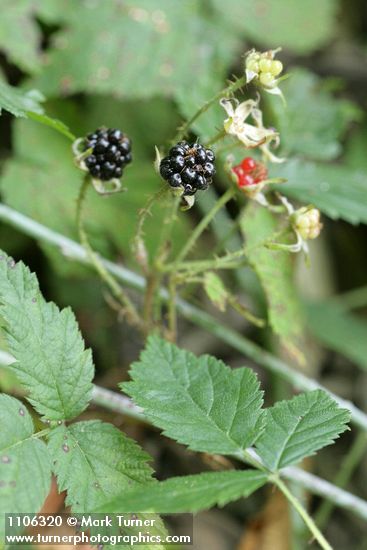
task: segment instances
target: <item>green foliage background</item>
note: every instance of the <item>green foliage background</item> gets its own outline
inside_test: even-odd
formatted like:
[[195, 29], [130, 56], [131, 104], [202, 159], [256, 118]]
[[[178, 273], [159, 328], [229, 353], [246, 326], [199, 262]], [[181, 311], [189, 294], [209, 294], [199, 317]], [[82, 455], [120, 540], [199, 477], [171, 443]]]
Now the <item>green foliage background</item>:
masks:
[[[266, 122], [281, 132], [281, 154], [291, 159], [283, 165], [274, 165], [272, 175], [288, 178], [278, 189], [293, 200], [316, 205], [323, 213], [324, 230], [321, 239], [311, 245], [311, 269], [281, 253], [255, 254], [250, 258], [256, 275], [245, 269], [224, 281], [270, 322], [271, 329], [255, 330], [244, 324], [240, 328], [268, 349], [292, 359], [306, 374], [324, 379], [337, 392], [361, 406], [365, 404], [367, 272], [365, 248], [367, 214], [366, 109], [367, 24], [363, 1], [320, 0], [159, 0], [0, 0], [0, 105], [1, 109], [0, 189], [2, 202], [65, 235], [76, 239], [75, 207], [80, 175], [73, 161], [69, 141], [51, 127], [56, 123], [43, 119], [49, 126], [38, 124], [43, 112], [64, 122], [77, 137], [103, 124], [122, 128], [133, 140], [134, 164], [126, 170], [124, 181], [129, 192], [105, 200], [90, 192], [87, 201], [87, 227], [94, 245], [103, 255], [137, 269], [130, 249], [139, 210], [160, 184], [153, 168], [154, 146], [167, 147], [178, 125], [223, 86], [227, 77], [242, 74], [242, 54], [254, 45], [260, 49], [284, 47], [280, 56], [291, 77], [281, 84], [288, 103], [286, 111], [277, 97], [264, 97]], [[0, 247], [17, 258], [23, 258], [39, 275], [43, 293], [61, 305], [72, 305], [88, 344], [93, 346], [98, 380], [113, 388], [127, 373], [128, 364], [137, 356], [142, 341], [123, 324], [116, 324], [115, 313], [106, 305], [97, 279], [87, 270], [62, 258], [56, 249], [34, 241], [0, 223]], [[172, 239], [176, 251], [183, 244], [196, 221], [228, 184], [223, 172], [218, 175], [213, 193], [200, 196], [194, 211], [181, 215]], [[250, 207], [241, 215], [240, 228], [228, 248], [244, 237], [249, 244], [274, 227], [275, 222], [269, 214]], [[209, 138], [221, 127], [224, 111], [217, 105], [196, 122], [192, 129], [203, 141]], [[189, 328], [183, 324], [181, 338], [186, 344], [237, 362], [229, 351], [204, 338], [201, 346], [193, 338]], [[156, 250], [164, 204], [156, 206], [145, 230], [149, 253]], [[228, 231], [228, 218], [218, 216], [214, 231], [194, 253], [198, 256]], [[339, 546], [363, 543], [354, 523], [339, 541], [336, 521], [330, 530]], [[341, 450], [319, 463], [319, 469], [336, 471]], [[289, 388], [279, 388], [269, 380], [272, 401], [289, 394]], [[189, 291], [187, 298], [208, 307], [200, 291]], [[8, 374], [0, 373], [1, 389], [17, 384]], [[244, 203], [240, 202], [228, 216], [235, 219]], [[174, 468], [170, 466], [161, 472], [165, 478]], [[356, 487], [364, 486], [357, 474], [354, 480]], [[230, 325], [233, 318], [227, 313], [224, 319]], [[32, 434], [31, 419], [25, 428]], [[346, 294], [361, 286], [358, 294]], [[244, 152], [234, 152], [239, 161]]]

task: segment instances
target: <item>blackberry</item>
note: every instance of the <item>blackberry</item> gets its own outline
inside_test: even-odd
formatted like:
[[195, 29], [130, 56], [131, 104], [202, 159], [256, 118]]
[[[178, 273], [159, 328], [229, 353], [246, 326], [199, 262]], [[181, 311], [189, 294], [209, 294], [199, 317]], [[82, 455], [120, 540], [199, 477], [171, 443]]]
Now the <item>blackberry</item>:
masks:
[[95, 132], [88, 134], [83, 142], [83, 151], [91, 149], [91, 153], [84, 160], [86, 166], [90, 174], [95, 178], [105, 181], [115, 178], [120, 179], [122, 176], [124, 167], [132, 161], [131, 148], [131, 140], [120, 130], [114, 129], [99, 128]]
[[185, 141], [181, 141], [171, 148], [168, 155], [161, 160], [160, 167], [160, 173], [163, 179], [167, 181], [171, 187], [183, 187], [183, 195], [194, 195], [199, 190], [206, 190], [210, 184], [215, 173], [215, 169], [214, 164], [215, 156], [212, 150], [208, 149], [197, 143], [190, 144]]

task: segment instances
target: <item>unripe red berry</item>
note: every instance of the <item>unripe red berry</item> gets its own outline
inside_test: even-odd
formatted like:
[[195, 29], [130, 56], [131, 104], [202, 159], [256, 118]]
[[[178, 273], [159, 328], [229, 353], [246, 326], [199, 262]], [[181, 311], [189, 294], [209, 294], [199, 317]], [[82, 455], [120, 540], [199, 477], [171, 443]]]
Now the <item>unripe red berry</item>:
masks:
[[240, 187], [243, 187], [253, 185], [255, 184], [255, 182], [254, 178], [250, 175], [249, 174], [245, 174], [241, 180], [241, 181], [239, 184]]
[[245, 172], [250, 173], [251, 171], [255, 169], [257, 163], [256, 162], [252, 157], [247, 157], [243, 159], [241, 163], [241, 166]]
[[236, 174], [237, 178], [237, 184], [240, 189], [249, 185], [253, 185], [255, 182], [253, 177], [245, 172], [241, 165], [237, 165], [232, 168], [232, 171]]

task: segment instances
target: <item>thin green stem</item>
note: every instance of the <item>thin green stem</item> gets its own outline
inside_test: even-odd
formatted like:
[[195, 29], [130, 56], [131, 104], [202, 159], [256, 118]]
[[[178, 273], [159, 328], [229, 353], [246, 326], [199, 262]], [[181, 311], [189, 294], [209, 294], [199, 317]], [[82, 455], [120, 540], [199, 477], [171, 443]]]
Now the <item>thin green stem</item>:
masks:
[[224, 138], [227, 134], [225, 130], [221, 130], [209, 140], [207, 141], [205, 145], [206, 147], [210, 147], [216, 143]]
[[228, 202], [234, 197], [235, 193], [235, 189], [231, 186], [216, 202], [211, 210], [204, 216], [196, 227], [192, 232], [189, 238], [184, 246], [178, 255], [175, 260], [174, 265], [177, 265], [184, 260], [193, 247], [196, 243], [198, 239], [206, 228], [210, 223], [215, 216], [218, 211]]
[[85, 201], [87, 191], [90, 184], [89, 176], [85, 176], [81, 185], [77, 201], [77, 224], [80, 241], [86, 251], [90, 261], [103, 281], [106, 283], [115, 297], [122, 305], [127, 318], [132, 325], [141, 327], [141, 321], [137, 311], [134, 305], [112, 275], [108, 271], [93, 249], [90, 243], [84, 227], [83, 218], [83, 208]]
[[[148, 323], [150, 318], [152, 318], [154, 302], [156, 295], [156, 291], [161, 282], [164, 266], [170, 252], [170, 239], [174, 223], [177, 218], [178, 209], [181, 201], [181, 197], [175, 197], [173, 201], [171, 200], [168, 207], [166, 215], [164, 219], [156, 260], [152, 269], [147, 279], [147, 288], [145, 296], [144, 312], [144, 316]], [[172, 309], [175, 308], [175, 299], [169, 301], [170, 318], [173, 319]], [[158, 303], [158, 312], [162, 311]], [[159, 292], [158, 294], [157, 299], [160, 300]]]
[[173, 226], [177, 218], [178, 209], [181, 202], [181, 197], [179, 196], [171, 199], [168, 205], [167, 212], [163, 220], [162, 229], [160, 237], [160, 243], [158, 248], [157, 259], [157, 263], [165, 262], [167, 258], [169, 250], [167, 250], [168, 245], [171, 239], [171, 235]]
[[[140, 243], [144, 241], [144, 225], [147, 217], [151, 214], [151, 210], [152, 206], [162, 198], [167, 192], [167, 185], [163, 185], [157, 192], [150, 196], [145, 207], [140, 210], [139, 215], [137, 229], [136, 234], [134, 240], [134, 246], [137, 257], [139, 255]], [[148, 266], [144, 265], [144, 270]], [[138, 258], [137, 258], [139, 263], [141, 263]]]
[[[350, 410], [352, 423], [367, 432], [367, 414], [358, 408], [352, 403], [336, 395], [314, 379], [308, 377], [281, 359], [263, 349], [249, 339], [227, 326], [223, 325], [215, 318], [184, 300], [177, 299], [177, 311], [185, 318], [194, 324], [201, 327], [217, 337], [220, 341], [224, 342], [267, 370], [288, 381], [296, 390], [309, 391], [316, 389], [320, 389], [328, 393], [341, 407]], [[80, 262], [84, 264], [92, 264], [91, 260], [85, 249], [76, 242], [58, 233], [5, 205], [0, 203], [0, 219], [28, 235], [36, 239], [54, 246], [68, 259]], [[114, 263], [104, 258], [99, 258], [106, 270], [124, 284], [141, 291], [146, 288], [146, 280], [138, 274], [120, 265]], [[161, 299], [167, 301], [168, 294], [166, 289], [160, 288], [159, 292]]]
[[161, 269], [165, 272], [178, 271], [183, 271], [193, 273], [197, 273], [211, 269], [228, 269], [242, 265], [245, 260], [244, 257], [246, 253], [244, 249], [241, 249], [223, 256], [214, 258], [213, 259], [192, 261], [176, 263], [176, 262], [166, 265]]
[[209, 100], [201, 106], [189, 120], [182, 125], [175, 137], [174, 142], [180, 141], [184, 138], [195, 121], [212, 106], [215, 102], [219, 101], [223, 97], [228, 97], [241, 88], [246, 85], [246, 76], [243, 76], [235, 81], [230, 83], [227, 87], [223, 89], [216, 94]]
[[168, 335], [169, 340], [176, 343], [177, 335], [177, 313], [176, 308], [177, 286], [177, 282], [175, 278], [175, 274], [170, 276], [168, 283], [169, 298], [168, 303], [168, 326], [169, 330]]
[[326, 550], [333, 550], [332, 548], [321, 532], [317, 526], [314, 521], [304, 508], [300, 502], [290, 491], [287, 486], [279, 477], [275, 476], [271, 476], [271, 479], [274, 483], [282, 492], [288, 500], [293, 506], [297, 511], [302, 518], [309, 529], [319, 544], [322, 549]]
[[[343, 461], [337, 475], [333, 481], [334, 484], [339, 487], [345, 487], [348, 483], [356, 468], [362, 459], [367, 449], [367, 441], [366, 434], [362, 432], [359, 432], [356, 438]], [[325, 500], [320, 506], [315, 515], [315, 520], [321, 530], [326, 525], [334, 508], [334, 503], [330, 500]]]

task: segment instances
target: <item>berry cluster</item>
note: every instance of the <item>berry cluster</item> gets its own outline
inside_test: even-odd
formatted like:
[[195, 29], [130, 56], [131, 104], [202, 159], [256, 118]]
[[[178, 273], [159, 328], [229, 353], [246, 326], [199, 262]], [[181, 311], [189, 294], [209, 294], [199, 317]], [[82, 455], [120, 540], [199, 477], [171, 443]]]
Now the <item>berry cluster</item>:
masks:
[[215, 169], [214, 164], [215, 156], [212, 150], [206, 149], [201, 145], [197, 143], [189, 145], [186, 141], [181, 141], [171, 148], [168, 155], [160, 162], [160, 173], [163, 179], [167, 181], [171, 187], [183, 187], [184, 191], [183, 195], [194, 195], [199, 190], [206, 190], [210, 184], [215, 173]]
[[233, 167], [232, 170], [237, 176], [237, 184], [240, 189], [247, 186], [255, 185], [263, 181], [267, 178], [268, 174], [266, 167], [261, 163], [256, 162], [252, 157], [245, 157], [241, 163]]
[[256, 74], [261, 84], [266, 87], [274, 87], [276, 78], [282, 72], [283, 68], [281, 61], [273, 59], [273, 53], [272, 51], [261, 53], [254, 51], [247, 56], [246, 61], [246, 69]]
[[118, 179], [122, 177], [123, 170], [124, 166], [131, 162], [132, 158], [131, 151], [131, 143], [128, 137], [124, 133], [117, 129], [109, 129], [101, 128], [86, 136], [83, 145], [83, 150], [92, 149], [91, 153], [84, 160], [86, 166], [90, 174], [95, 178], [106, 181], [116, 178]]
[[293, 221], [294, 227], [298, 232], [304, 240], [314, 239], [318, 237], [322, 228], [322, 225], [320, 221], [320, 213], [318, 209], [309, 207], [302, 207], [294, 213], [292, 217]]

